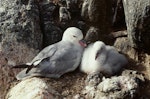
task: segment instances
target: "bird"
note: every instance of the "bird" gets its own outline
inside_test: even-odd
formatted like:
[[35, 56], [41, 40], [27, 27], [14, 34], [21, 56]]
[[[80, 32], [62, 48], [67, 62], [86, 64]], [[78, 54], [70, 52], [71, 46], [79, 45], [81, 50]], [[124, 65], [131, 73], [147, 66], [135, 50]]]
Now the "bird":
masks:
[[99, 40], [99, 35], [98, 35], [100, 31], [97, 27], [91, 26], [86, 33], [84, 40], [85, 40], [87, 44], [89, 44]]
[[37, 76], [52, 78], [59, 78], [64, 74], [68, 72], [74, 71], [78, 66], [80, 63], [84, 48], [86, 45], [86, 44], [83, 39], [83, 35], [81, 30], [75, 27], [70, 27], [66, 29], [63, 34], [62, 40], [54, 44], [48, 46], [41, 51], [30, 63], [19, 65], [14, 66], [13, 68], [26, 68], [16, 75], [17, 80], [21, 80], [32, 77]]
[[83, 53], [83, 55], [80, 68], [81, 71], [88, 74], [97, 73], [101, 73], [109, 75], [114, 75], [121, 71], [121, 70], [128, 62], [127, 58], [122, 54], [119, 53], [113, 46], [107, 45], [101, 41], [96, 41], [96, 42], [91, 44], [86, 48], [85, 49]]

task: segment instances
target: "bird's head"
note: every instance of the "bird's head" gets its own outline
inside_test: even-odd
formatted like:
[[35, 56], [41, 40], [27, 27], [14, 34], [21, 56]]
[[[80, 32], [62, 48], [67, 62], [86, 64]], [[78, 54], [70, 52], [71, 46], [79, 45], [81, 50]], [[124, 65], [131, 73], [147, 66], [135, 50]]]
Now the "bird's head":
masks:
[[80, 45], [85, 47], [86, 45], [86, 44], [83, 40], [83, 34], [81, 30], [75, 27], [69, 27], [71, 28], [67, 28], [64, 33], [63, 36], [62, 40], [65, 41], [71, 42], [75, 44], [80, 44]]
[[104, 43], [100, 41], [96, 41], [93, 46], [93, 49], [95, 53], [95, 61], [99, 55], [105, 51], [105, 44]]
[[98, 36], [99, 32], [99, 29], [95, 27], [90, 27], [86, 34], [85, 39], [88, 45], [89, 44], [99, 40], [99, 34]]

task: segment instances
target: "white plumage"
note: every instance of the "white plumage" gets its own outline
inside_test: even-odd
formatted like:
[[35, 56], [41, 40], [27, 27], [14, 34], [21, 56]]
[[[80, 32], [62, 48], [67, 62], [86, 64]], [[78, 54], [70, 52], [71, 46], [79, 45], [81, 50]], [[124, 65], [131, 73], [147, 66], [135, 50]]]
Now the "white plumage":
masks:
[[102, 42], [100, 41], [96, 41], [96, 42], [88, 46], [85, 50], [83, 54], [82, 60], [80, 68], [81, 71], [86, 73], [88, 74], [98, 72], [107, 73], [105, 74], [113, 75], [121, 70], [123, 66], [127, 64], [128, 62], [125, 56], [117, 52], [115, 48], [112, 46], [106, 45]]
[[[65, 73], [70, 72], [76, 69], [78, 66], [81, 60], [82, 55], [84, 47], [84, 43], [81, 40], [83, 39], [83, 35], [80, 29], [74, 27], [70, 27], [64, 32], [62, 40], [59, 42], [49, 46], [45, 48], [29, 63], [23, 64], [27, 66], [23, 66], [28, 68], [26, 69], [25, 69], [19, 73], [16, 77], [19, 80], [30, 77], [37, 76], [49, 77], [58, 78]], [[20, 67], [24, 65], [17, 65], [19, 66], [15, 66], [15, 68], [22, 68]]]

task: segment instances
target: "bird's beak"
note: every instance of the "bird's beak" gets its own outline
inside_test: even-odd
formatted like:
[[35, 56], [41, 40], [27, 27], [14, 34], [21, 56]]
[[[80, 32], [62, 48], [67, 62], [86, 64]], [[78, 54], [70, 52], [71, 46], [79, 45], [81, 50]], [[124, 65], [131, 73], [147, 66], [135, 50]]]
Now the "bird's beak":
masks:
[[86, 41], [82, 39], [82, 40], [79, 41], [79, 43], [81, 46], [86, 47], [87, 46]]

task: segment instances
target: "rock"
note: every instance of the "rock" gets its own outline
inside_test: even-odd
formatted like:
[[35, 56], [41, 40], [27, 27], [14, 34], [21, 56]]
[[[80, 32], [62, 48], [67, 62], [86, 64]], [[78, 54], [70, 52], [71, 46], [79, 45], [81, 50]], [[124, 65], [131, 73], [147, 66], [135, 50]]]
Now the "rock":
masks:
[[61, 40], [62, 38], [63, 32], [61, 28], [57, 26], [53, 23], [49, 22], [45, 22], [45, 24], [44, 31], [45, 29], [44, 36], [44, 42], [43, 46], [47, 46], [55, 43]]
[[125, 70], [122, 72], [122, 76], [128, 76], [139, 79], [139, 81], [145, 82], [145, 79], [143, 74], [133, 70]]
[[[115, 42], [114, 42], [114, 45], [117, 48], [117, 50], [125, 54], [127, 54], [129, 51], [132, 51], [129, 55], [133, 52], [132, 49], [129, 43], [130, 43], [128, 37], [118, 37], [118, 36], [121, 36], [119, 32], [119, 35], [118, 35], [118, 33], [114, 33], [111, 36], [113, 36], [114, 38], [116, 38]], [[126, 34], [127, 31], [119, 31], [122, 32], [121, 34]], [[135, 55], [133, 54], [133, 55]], [[134, 50], [134, 49], [133, 49]], [[133, 57], [134, 57], [134, 56]]]
[[84, 37], [86, 34], [87, 28], [88, 28], [87, 24], [83, 21], [78, 21], [75, 26], [82, 30]]
[[80, 6], [81, 0], [66, 0], [66, 6], [71, 15], [72, 21], [76, 21], [81, 19], [80, 12], [81, 14], [81, 7]]
[[[147, 79], [150, 79], [150, 72], [149, 74], [150, 70], [150, 55], [147, 53], [142, 52], [144, 51], [139, 51], [136, 49], [130, 46], [130, 43], [128, 37], [123, 37], [119, 38], [116, 38], [116, 40], [114, 44], [114, 45], [119, 52], [126, 54], [129, 58], [130, 60], [130, 64], [127, 64], [130, 66], [126, 66], [130, 69], [140, 71], [144, 73]], [[124, 32], [123, 30], [122, 32]]]
[[70, 13], [67, 9], [66, 7], [60, 7], [59, 10], [59, 21], [61, 22], [65, 22], [70, 20], [71, 18]]
[[112, 10], [113, 14], [112, 24], [113, 22], [112, 27], [113, 25], [113, 30], [116, 30], [114, 31], [119, 30], [123, 28], [126, 28], [125, 18], [123, 5], [122, 0], [112, 0], [112, 8], [113, 12]]
[[138, 91], [139, 86], [135, 79], [136, 78], [134, 78], [127, 76], [121, 76], [117, 77], [113, 77], [110, 79], [108, 78], [103, 80], [98, 86], [98, 90], [104, 95], [103, 97], [118, 99], [133, 99], [137, 93]]
[[49, 0], [47, 0], [39, 2], [40, 13], [41, 25], [41, 29], [43, 33], [43, 47], [45, 47], [49, 45], [53, 44], [61, 40], [62, 36], [62, 32], [63, 32], [60, 28], [58, 23], [59, 21], [59, 9], [58, 5], [57, 5], [53, 2], [51, 1], [50, 3]]
[[50, 22], [48, 21], [53, 22], [56, 20], [57, 20], [59, 13], [58, 14], [59, 9], [58, 5], [54, 4], [53, 2], [49, 2], [49, 0], [45, 0], [40, 2], [39, 3], [40, 17], [42, 22], [40, 23]]
[[[105, 42], [106, 44], [111, 45], [113, 44], [115, 36], [113, 35], [112, 34], [112, 33], [105, 35], [107, 34], [102, 35], [101, 33], [100, 35], [101, 31], [98, 27], [92, 26], [90, 26], [86, 33], [85, 37], [85, 41], [86, 40], [88, 44], [93, 43], [99, 40], [100, 38], [100, 40]], [[121, 35], [119, 32], [120, 36], [124, 33], [122, 33]]]
[[[143, 76], [142, 76], [137, 73], [135, 73], [137, 74], [133, 73], [132, 74], [130, 70], [130, 74], [126, 73], [124, 73], [120, 76], [114, 76], [110, 78], [107, 78], [100, 76], [99, 77], [94, 74], [93, 75], [91, 78], [90, 76], [90, 81], [92, 81], [94, 81], [98, 83], [96, 84], [92, 84], [92, 85], [89, 83], [85, 83], [86, 86], [85, 87], [82, 92], [85, 96], [86, 99], [100, 99], [98, 98], [105, 99], [110, 99], [108, 98], [117, 99], [134, 99], [134, 98], [139, 91], [139, 89], [141, 82], [137, 81], [138, 77], [143, 78]], [[98, 81], [96, 79], [95, 81], [95, 77], [97, 79], [102, 79]], [[136, 72], [137, 71], [132, 71], [132, 72]], [[85, 81], [89, 81], [89, 80], [87, 80]], [[88, 79], [89, 79], [89, 77], [87, 78]], [[138, 79], [141, 80], [143, 79]]]
[[25, 63], [33, 58], [39, 51], [42, 47], [42, 42], [43, 36], [41, 32], [40, 23], [39, 13], [38, 6], [36, 0], [1, 0], [0, 3], [0, 76], [1, 83], [0, 81], [0, 94], [1, 94], [0, 98], [3, 99], [6, 92], [10, 85], [10, 82], [14, 81], [14, 76], [17, 72], [17, 70], [12, 70], [10, 67], [10, 66], [18, 64]]
[[150, 46], [149, 48], [150, 40], [150, 23], [149, 25], [150, 21], [150, 1], [148, 0], [131, 0], [133, 1], [129, 0], [123, 0], [123, 4], [124, 8], [126, 21], [127, 27], [128, 36], [130, 43], [131, 46], [138, 49], [141, 49], [149, 53], [150, 51]]
[[91, 73], [93, 74], [89, 74], [86, 79], [85, 82], [86, 85], [88, 86], [92, 86], [93, 87], [98, 85], [102, 80], [103, 75], [100, 73]]
[[79, 12], [79, 7], [78, 6], [79, 0], [66, 0], [66, 4], [67, 10], [68, 8], [70, 12]]
[[[39, 19], [39, 13], [37, 4], [38, 3], [33, 0], [26, 1], [14, 0], [16, 1], [4, 0], [6, 1], [1, 1], [1, 9], [0, 16], [2, 20], [0, 20], [0, 38], [1, 36], [0, 43], [0, 54], [7, 59], [9, 63], [13, 63], [8, 65], [13, 65], [17, 63], [24, 62], [26, 62], [33, 58], [41, 48], [42, 44], [42, 36], [40, 28]], [[5, 13], [4, 11], [5, 9]]]
[[127, 37], [127, 31], [126, 30], [124, 31], [120, 31], [114, 32], [109, 35], [111, 38], [116, 38]]
[[84, 0], [82, 7], [81, 14], [82, 18], [89, 24], [92, 26], [99, 28], [100, 32], [99, 30], [99, 40], [106, 41], [105, 43], [107, 42], [105, 37], [105, 39], [104, 40], [104, 36], [108, 35], [110, 33], [111, 21], [111, 14], [112, 16], [111, 11], [112, 11], [111, 8], [111, 1], [109, 0]]
[[37, 78], [30, 78], [32, 79], [27, 79], [22, 81], [16, 85], [12, 88], [10, 90], [6, 96], [6, 99], [44, 99], [42, 98], [47, 99], [60, 99], [60, 95], [54, 90], [49, 86], [48, 86], [44, 80]]
[[66, 27], [69, 27], [72, 22], [71, 21], [71, 15], [67, 8], [68, 7], [60, 7], [59, 10], [59, 21], [60, 27], [64, 30], [68, 28]]

